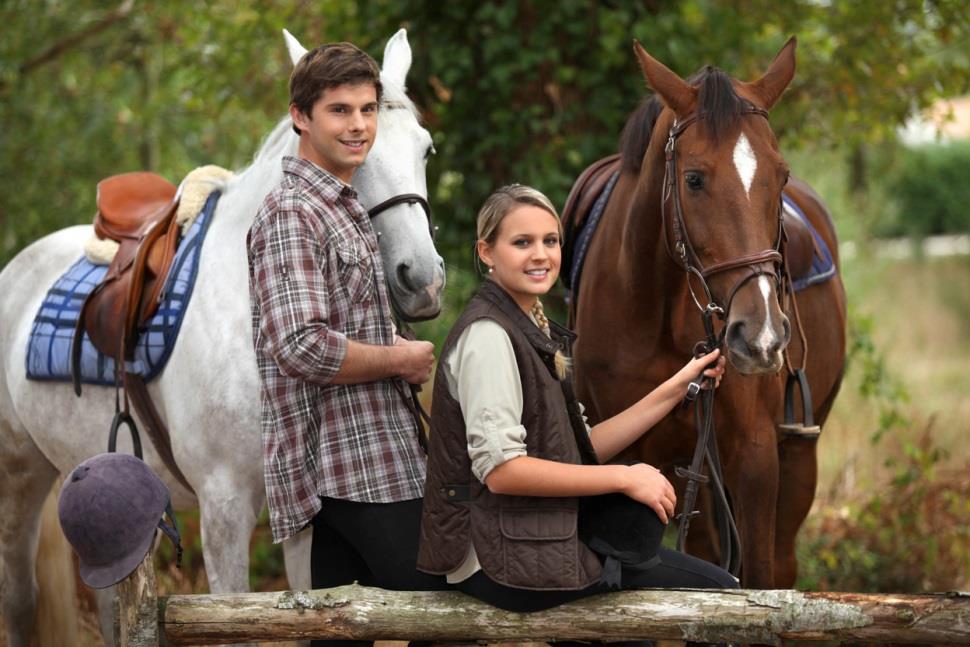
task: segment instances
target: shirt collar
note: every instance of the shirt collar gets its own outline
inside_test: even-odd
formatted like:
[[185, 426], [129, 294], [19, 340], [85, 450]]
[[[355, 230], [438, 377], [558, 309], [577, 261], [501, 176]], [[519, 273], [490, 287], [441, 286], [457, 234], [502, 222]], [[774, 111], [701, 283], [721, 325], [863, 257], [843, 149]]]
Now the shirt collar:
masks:
[[287, 155], [282, 158], [282, 167], [284, 174], [292, 175], [302, 179], [318, 190], [335, 196], [343, 196], [357, 199], [357, 192], [353, 187], [344, 183], [331, 173], [307, 159]]

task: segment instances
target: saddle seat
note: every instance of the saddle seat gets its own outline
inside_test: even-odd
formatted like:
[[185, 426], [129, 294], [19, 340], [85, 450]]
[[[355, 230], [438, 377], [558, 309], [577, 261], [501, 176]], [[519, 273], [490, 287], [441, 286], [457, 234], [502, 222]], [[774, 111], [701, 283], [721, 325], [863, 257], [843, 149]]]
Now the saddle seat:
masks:
[[93, 345], [101, 352], [115, 359], [119, 367], [132, 357], [140, 326], [144, 325], [155, 313], [164, 283], [174, 258], [180, 232], [175, 216], [180, 195], [177, 187], [158, 175], [146, 172], [135, 172], [113, 176], [99, 182], [97, 189], [97, 213], [94, 220], [94, 230], [99, 237], [113, 239], [120, 245], [101, 283], [93, 289], [82, 306], [75, 333], [72, 356], [75, 390], [80, 395], [80, 384], [78, 364], [83, 333], [87, 333]]
[[179, 188], [161, 176], [150, 172], [132, 172], [113, 176], [100, 181], [97, 186], [97, 213], [94, 220], [95, 233], [101, 238], [114, 240], [119, 243], [126, 239], [139, 237], [144, 230], [162, 217], [177, 204], [175, 199]]

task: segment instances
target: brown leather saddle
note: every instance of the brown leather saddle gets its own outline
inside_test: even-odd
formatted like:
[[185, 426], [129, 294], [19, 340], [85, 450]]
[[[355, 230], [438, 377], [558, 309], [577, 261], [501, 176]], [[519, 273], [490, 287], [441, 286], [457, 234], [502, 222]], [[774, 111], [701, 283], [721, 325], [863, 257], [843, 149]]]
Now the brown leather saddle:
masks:
[[193, 489], [175, 461], [167, 428], [152, 401], [142, 376], [126, 372], [126, 360], [133, 359], [139, 331], [157, 311], [162, 290], [175, 256], [180, 234], [176, 216], [180, 193], [178, 187], [156, 174], [148, 172], [131, 172], [110, 177], [97, 184], [97, 212], [94, 219], [94, 230], [99, 237], [113, 240], [120, 245], [101, 283], [94, 288], [83, 303], [76, 325], [72, 347], [72, 371], [75, 394], [81, 396], [81, 379], [80, 362], [83, 337], [85, 332], [96, 349], [115, 361], [116, 384], [124, 393], [124, 409], [116, 398], [116, 410], [109, 434], [109, 451], [113, 451], [118, 430], [122, 424], [128, 426], [138, 455], [140, 447], [137, 430], [128, 410], [129, 394], [144, 424], [159, 456], [178, 481], [191, 492]]
[[80, 395], [80, 373], [78, 366], [82, 338], [85, 331], [96, 349], [114, 359], [120, 368], [125, 360], [132, 358], [139, 327], [146, 323], [156, 311], [160, 294], [175, 255], [179, 236], [179, 229], [175, 217], [178, 201], [178, 188], [160, 176], [147, 172], [134, 172], [113, 176], [101, 181], [97, 187], [97, 213], [94, 220], [94, 230], [99, 237], [116, 241], [119, 247], [101, 283], [94, 288], [82, 306], [75, 332], [72, 357], [75, 391]]

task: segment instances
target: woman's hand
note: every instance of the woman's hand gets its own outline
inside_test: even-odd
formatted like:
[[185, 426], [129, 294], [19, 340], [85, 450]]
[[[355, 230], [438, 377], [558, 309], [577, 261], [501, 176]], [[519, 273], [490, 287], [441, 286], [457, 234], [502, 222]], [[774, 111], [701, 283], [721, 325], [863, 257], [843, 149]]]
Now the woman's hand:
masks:
[[[719, 385], [724, 373], [726, 363], [725, 358], [720, 356], [720, 349], [714, 349], [713, 351], [698, 358], [691, 359], [674, 377], [681, 387], [681, 391], [686, 391], [690, 383], [698, 379], [700, 375], [714, 379], [714, 389]], [[713, 363], [715, 364], [714, 368], [704, 368]], [[704, 381], [704, 388], [707, 388], [707, 381]]]
[[676, 503], [676, 495], [673, 487], [664, 475], [655, 467], [642, 463], [636, 463], [629, 466], [623, 466], [627, 471], [624, 475], [626, 483], [622, 492], [631, 498], [648, 506], [655, 511], [662, 522], [666, 524], [673, 517]]

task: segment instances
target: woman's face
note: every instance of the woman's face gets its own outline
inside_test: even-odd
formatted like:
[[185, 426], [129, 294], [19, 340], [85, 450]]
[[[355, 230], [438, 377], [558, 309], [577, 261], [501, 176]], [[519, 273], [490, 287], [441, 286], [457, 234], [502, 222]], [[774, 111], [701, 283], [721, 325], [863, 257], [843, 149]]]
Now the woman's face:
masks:
[[546, 294], [558, 278], [561, 260], [560, 236], [558, 223], [554, 216], [544, 209], [531, 205], [520, 205], [508, 213], [501, 222], [494, 242], [490, 245], [480, 240], [478, 244], [478, 252], [483, 262], [492, 269], [489, 276], [508, 292], [523, 310], [529, 311], [538, 296]]

